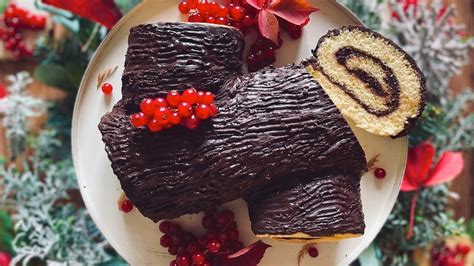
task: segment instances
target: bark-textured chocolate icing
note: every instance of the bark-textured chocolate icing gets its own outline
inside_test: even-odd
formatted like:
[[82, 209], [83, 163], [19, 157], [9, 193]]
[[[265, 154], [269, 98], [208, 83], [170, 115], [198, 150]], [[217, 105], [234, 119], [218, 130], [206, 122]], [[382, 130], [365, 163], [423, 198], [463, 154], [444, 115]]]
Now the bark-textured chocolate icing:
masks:
[[[305, 186], [324, 181], [332, 187], [341, 187], [327, 192], [337, 199], [339, 191], [354, 200], [337, 202], [337, 204], [351, 204], [346, 210], [358, 204], [360, 213], [360, 194], [358, 187], [361, 172], [366, 168], [365, 155], [350, 128], [336, 107], [318, 84], [302, 65], [291, 65], [280, 68], [268, 68], [252, 74], [241, 75], [241, 60], [244, 44], [242, 35], [235, 29], [202, 24], [170, 23], [159, 23], [137, 26], [131, 30], [123, 78], [123, 98], [116, 104], [111, 112], [103, 116], [99, 125], [114, 172], [118, 177], [127, 196], [144, 215], [155, 221], [201, 211], [238, 198], [249, 192], [266, 194], [278, 201], [286, 200], [278, 196], [282, 193], [305, 190]], [[137, 111], [141, 98], [163, 96], [171, 89], [183, 90], [189, 86], [212, 91], [216, 94], [215, 103], [220, 108], [217, 116], [201, 124], [199, 128], [193, 131], [180, 127], [174, 127], [159, 133], [153, 133], [143, 128], [135, 128], [130, 125], [129, 115]], [[269, 211], [264, 215], [276, 215], [277, 209], [287, 215], [311, 213], [288, 209], [284, 203], [262, 201], [256, 197], [249, 199], [250, 209], [255, 210], [268, 207]], [[325, 175], [331, 171], [348, 171], [352, 174], [346, 177], [352, 182], [345, 184], [335, 175]], [[363, 219], [356, 219], [353, 223], [361, 223], [358, 228], [363, 227]], [[264, 231], [265, 225], [258, 224], [259, 230]], [[276, 191], [269, 189], [276, 185], [280, 189]], [[314, 230], [307, 233], [319, 233], [323, 231]], [[276, 226], [267, 223], [269, 229]], [[294, 197], [299, 202], [302, 197]], [[272, 221], [279, 220], [268, 217]]]

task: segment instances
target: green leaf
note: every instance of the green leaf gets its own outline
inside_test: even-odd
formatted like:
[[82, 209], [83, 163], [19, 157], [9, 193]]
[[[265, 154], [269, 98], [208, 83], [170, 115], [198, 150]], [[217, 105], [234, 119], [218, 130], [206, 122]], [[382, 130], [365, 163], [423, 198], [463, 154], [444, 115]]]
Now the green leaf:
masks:
[[6, 251], [11, 254], [13, 253], [12, 245], [12, 241], [14, 236], [13, 222], [10, 216], [6, 211], [0, 210], [0, 251]]
[[123, 260], [123, 259], [119, 257], [116, 257], [108, 261], [98, 264], [96, 265], [99, 266], [125, 266], [129, 264]]
[[52, 63], [48, 63], [44, 64], [37, 66], [34, 72], [34, 78], [48, 85], [66, 90], [74, 89], [75, 85], [75, 82], [73, 78], [66, 68], [58, 64]]

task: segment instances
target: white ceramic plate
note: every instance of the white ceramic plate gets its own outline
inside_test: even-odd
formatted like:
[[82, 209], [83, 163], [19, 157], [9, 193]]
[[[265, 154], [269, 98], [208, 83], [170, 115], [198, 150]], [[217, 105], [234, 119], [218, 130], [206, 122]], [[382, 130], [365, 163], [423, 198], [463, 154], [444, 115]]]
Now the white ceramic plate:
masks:
[[[117, 207], [117, 200], [121, 192], [121, 187], [111, 168], [97, 126], [102, 115], [111, 110], [113, 105], [121, 98], [120, 87], [127, 45], [128, 29], [139, 24], [160, 21], [184, 21], [177, 9], [178, 0], [147, 0], [124, 17], [109, 34], [96, 53], [89, 66], [83, 79], [76, 101], [73, 122], [72, 147], [74, 163], [83, 199], [95, 222], [112, 246], [132, 265], [167, 265], [172, 258], [159, 244], [160, 233], [156, 224], [141, 215], [136, 209], [131, 214], [122, 214]], [[395, 140], [371, 135], [361, 130], [353, 128], [368, 158], [381, 153], [379, 165], [387, 170], [387, 178], [378, 181], [369, 171], [362, 179], [362, 200], [365, 217], [366, 229], [364, 236], [358, 238], [318, 244], [319, 254], [318, 258], [304, 258], [302, 265], [347, 265], [352, 261], [369, 245], [383, 225], [396, 200], [404, 171], [407, 152], [407, 138], [401, 138]], [[284, 45], [278, 52], [277, 66], [299, 61], [310, 56], [310, 50], [315, 47], [319, 38], [329, 30], [348, 24], [359, 24], [358, 20], [349, 12], [333, 0], [321, 1], [311, 1], [322, 10], [312, 14], [310, 23], [305, 29], [301, 40], [294, 41], [284, 37]], [[268, 249], [260, 265], [296, 265], [298, 252], [303, 245], [274, 241], [267, 239], [263, 240], [274, 247]], [[236, 213], [242, 240], [249, 245], [257, 239], [251, 231], [245, 202], [240, 199], [225, 205]], [[112, 97], [104, 97], [101, 91], [95, 88], [98, 74], [105, 68], [115, 66], [119, 68], [109, 80], [114, 86]], [[201, 214], [196, 215], [186, 215], [178, 219], [184, 229], [199, 233]]]

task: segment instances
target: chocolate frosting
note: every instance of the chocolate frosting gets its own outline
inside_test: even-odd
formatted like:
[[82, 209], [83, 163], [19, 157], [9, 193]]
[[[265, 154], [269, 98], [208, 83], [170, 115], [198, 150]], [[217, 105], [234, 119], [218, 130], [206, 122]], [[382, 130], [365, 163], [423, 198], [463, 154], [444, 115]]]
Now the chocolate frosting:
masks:
[[[328, 171], [352, 172], [346, 177], [358, 184], [362, 170], [366, 169], [365, 155], [348, 124], [323, 90], [302, 65], [290, 65], [280, 68], [267, 68], [261, 71], [245, 75], [241, 75], [241, 61], [244, 44], [242, 35], [235, 29], [203, 24], [171, 23], [157, 23], [137, 26], [131, 30], [123, 78], [123, 98], [116, 104], [111, 112], [103, 116], [99, 125], [114, 172], [118, 177], [127, 196], [144, 215], [155, 221], [177, 217], [184, 214], [195, 213], [241, 197], [246, 192], [276, 194], [268, 208], [287, 213], [291, 211], [279, 196], [280, 190], [266, 190], [276, 185], [285, 193], [293, 192], [295, 184], [310, 184], [324, 180], [346, 191], [342, 186], [347, 186], [335, 176], [322, 176]], [[202, 123], [198, 129], [193, 131], [180, 127], [175, 127], [159, 133], [153, 133], [144, 128], [135, 128], [130, 125], [129, 115], [137, 111], [141, 98], [163, 96], [171, 89], [183, 90], [189, 86], [204, 90], [212, 90], [216, 95], [215, 102], [219, 109], [219, 115]], [[267, 202], [254, 197], [249, 202], [251, 211], [265, 208]], [[358, 187], [343, 195], [352, 197], [350, 202], [360, 202]], [[276, 211], [268, 211], [266, 215], [276, 215]], [[258, 230], [266, 230], [259, 223]], [[277, 227], [276, 223], [268, 229]]]

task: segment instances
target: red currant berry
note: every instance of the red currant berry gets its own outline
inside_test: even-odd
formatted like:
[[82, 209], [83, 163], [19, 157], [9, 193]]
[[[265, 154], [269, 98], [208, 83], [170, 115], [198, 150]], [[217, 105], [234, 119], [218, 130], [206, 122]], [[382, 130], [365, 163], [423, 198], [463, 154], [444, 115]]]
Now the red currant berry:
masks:
[[220, 248], [221, 248], [221, 244], [219, 242], [215, 241], [210, 241], [207, 245], [207, 247], [209, 251], [210, 252], [215, 253], [219, 252]]
[[184, 125], [189, 129], [196, 129], [199, 125], [200, 121], [194, 114], [184, 119]]
[[197, 102], [197, 98], [198, 94], [196, 90], [193, 88], [189, 88], [185, 90], [184, 91], [182, 94], [182, 98], [183, 102], [187, 102], [191, 104], [195, 104]]
[[205, 246], [207, 246], [208, 241], [207, 236], [204, 236], [200, 237], [198, 241], [200, 245]]
[[190, 264], [190, 263], [187, 257], [183, 256], [181, 256], [177, 258], [177, 262], [178, 266], [189, 266]]
[[202, 0], [198, 2], [197, 7], [198, 11], [202, 14], [209, 14], [209, 10], [208, 8], [209, 2], [208, 4], [207, 0]]
[[188, 22], [204, 22], [204, 16], [202, 14], [198, 13], [192, 13], [194, 14], [190, 14], [188, 18]]
[[211, 104], [214, 100], [214, 94], [210, 93], [212, 92], [207, 92], [199, 91], [197, 95], [197, 103], [207, 104]]
[[212, 117], [216, 115], [217, 115], [218, 111], [218, 110], [217, 106], [213, 103], [211, 103], [210, 105], [209, 103], [210, 112], [210, 116]]
[[211, 263], [209, 261], [205, 261], [201, 266], [211, 266]]
[[468, 244], [464, 244], [460, 243], [456, 245], [456, 251], [461, 254], [464, 255], [468, 254], [470, 252], [471, 248]]
[[230, 10], [230, 15], [234, 20], [239, 21], [245, 16], [245, 11], [243, 7], [239, 6], [236, 6], [231, 9]]
[[153, 115], [155, 111], [157, 106], [156, 107], [155, 101], [149, 98], [145, 98], [141, 101], [140, 105], [140, 109], [144, 114], [149, 115]]
[[169, 265], [170, 266], [178, 266], [177, 261], [176, 260], [172, 260]]
[[192, 105], [190, 103], [186, 102], [181, 102], [178, 106], [178, 113], [181, 117], [185, 118], [190, 117], [193, 113]]
[[181, 233], [181, 228], [178, 224], [172, 223], [171, 223], [168, 229], [169, 234], [174, 235]]
[[207, 23], [213, 24], [216, 23], [216, 18], [213, 16], [207, 16], [205, 20], [206, 24]]
[[[109, 83], [104, 83], [101, 87], [102, 92], [107, 95], [111, 94], [113, 90], [113, 86]], [[24, 43], [23, 44], [24, 46]]]
[[198, 0], [188, 0], [189, 8], [191, 9], [195, 9], [197, 8]]
[[219, 8], [219, 4], [216, 2], [210, 2], [209, 4], [208, 2], [207, 10], [208, 8], [208, 13], [211, 15], [216, 15]]
[[201, 251], [201, 245], [197, 242], [192, 242], [188, 245], [187, 250], [190, 254], [194, 254], [200, 251]]
[[247, 58], [247, 63], [249, 66], [253, 66], [257, 65], [257, 60], [254, 54], [250, 54]]
[[6, 32], [9, 38], [10, 37], [14, 37], [17, 32], [15, 28], [11, 27], [8, 27], [8, 28]]
[[217, 222], [215, 218], [208, 215], [205, 215], [202, 220], [202, 224], [204, 228], [209, 229], [214, 228], [216, 226], [216, 222]]
[[230, 26], [231, 26], [239, 30], [242, 30], [242, 23], [238, 21], [233, 20], [233, 21], [230, 22]]
[[168, 107], [168, 102], [166, 101], [167, 100], [161, 97], [159, 97], [154, 99], [154, 104], [156, 108], [161, 107]]
[[179, 92], [175, 90], [172, 90], [167, 94], [166, 99], [169, 105], [173, 107], [174, 107], [178, 106], [181, 101], [182, 101], [181, 96]]
[[227, 25], [228, 23], [229, 22], [227, 17], [218, 17], [216, 21], [216, 24], [223, 25]]
[[249, 27], [253, 25], [254, 24], [254, 20], [251, 16], [247, 15], [244, 16], [242, 21], [245, 26]]
[[229, 210], [224, 210], [220, 212], [219, 212], [217, 216], [217, 222], [221, 224], [227, 224], [234, 220], [235, 216], [233, 212]]
[[316, 247], [309, 247], [308, 250], [308, 255], [313, 258], [317, 257], [319, 253]]
[[382, 168], [377, 168], [374, 170], [374, 174], [377, 179], [381, 179], [385, 178], [386, 174], [386, 171]]
[[227, 17], [228, 13], [228, 9], [227, 7], [223, 5], [219, 5], [216, 12], [216, 16], [221, 17]]
[[163, 235], [160, 239], [160, 245], [165, 248], [167, 248], [171, 246], [172, 242], [172, 241], [171, 237], [167, 234]]
[[132, 210], [134, 206], [132, 202], [128, 199], [125, 199], [121, 201], [120, 206], [120, 210], [125, 213], [129, 213], [131, 210], [132, 212]]
[[198, 105], [195, 109], [195, 115], [200, 119], [204, 120], [208, 118], [209, 118], [210, 114], [210, 109], [209, 105], [205, 104], [198, 104]]
[[170, 120], [172, 125], [176, 125], [180, 124], [181, 120], [181, 116], [176, 111], [172, 111], [171, 113], [171, 117]]
[[159, 228], [160, 232], [165, 233], [165, 234], [169, 232], [170, 225], [172, 224], [172, 223], [168, 221], [164, 221], [160, 223]]
[[159, 124], [164, 125], [170, 124], [171, 120], [171, 113], [168, 107], [160, 107], [155, 111], [154, 116], [155, 118]]
[[134, 114], [130, 116], [131, 124], [135, 127], [140, 127], [145, 126], [148, 122], [148, 117], [144, 114], [141, 112]]
[[192, 256], [192, 260], [194, 264], [200, 265], [204, 263], [205, 259], [204, 255], [201, 253], [194, 253]]
[[187, 1], [183, 1], [179, 3], [178, 8], [181, 13], [185, 14], [189, 13], [190, 9], [190, 6], [188, 2]]
[[186, 256], [188, 255], [187, 248], [187, 247], [182, 245], [178, 247], [177, 250], [177, 256]]
[[301, 37], [302, 33], [302, 27], [298, 25], [293, 24], [289, 24], [287, 28], [289, 34], [292, 39], [297, 39]]
[[147, 125], [148, 129], [153, 132], [159, 132], [163, 130], [163, 125], [159, 123], [157, 119], [155, 118], [151, 118], [153, 119], [150, 119]]
[[168, 252], [169, 254], [174, 256], [177, 255], [177, 246], [172, 245], [168, 248]]

